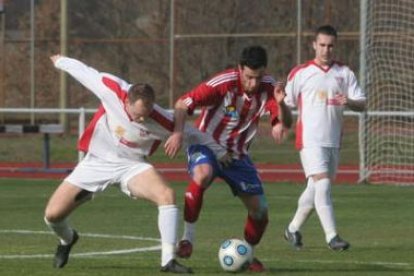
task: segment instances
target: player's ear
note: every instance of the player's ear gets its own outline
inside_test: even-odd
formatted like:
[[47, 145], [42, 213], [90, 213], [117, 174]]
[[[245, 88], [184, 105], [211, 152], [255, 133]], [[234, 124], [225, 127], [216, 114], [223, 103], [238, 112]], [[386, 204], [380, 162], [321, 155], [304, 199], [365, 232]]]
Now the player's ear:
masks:
[[312, 43], [313, 48], [316, 52], [316, 42], [315, 39]]

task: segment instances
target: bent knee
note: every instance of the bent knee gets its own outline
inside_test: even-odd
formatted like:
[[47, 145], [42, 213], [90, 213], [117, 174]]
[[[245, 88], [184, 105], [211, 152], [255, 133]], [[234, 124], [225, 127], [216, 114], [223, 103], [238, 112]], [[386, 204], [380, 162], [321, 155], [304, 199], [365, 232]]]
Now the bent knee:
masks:
[[62, 213], [55, 209], [48, 207], [46, 207], [44, 214], [44, 219], [49, 222], [54, 223], [58, 222], [64, 219], [65, 218], [65, 214]]
[[209, 185], [212, 179], [213, 171], [211, 166], [206, 164], [202, 164], [202, 165], [197, 166], [193, 171], [192, 177], [194, 182], [201, 184], [201, 186], [206, 187]]

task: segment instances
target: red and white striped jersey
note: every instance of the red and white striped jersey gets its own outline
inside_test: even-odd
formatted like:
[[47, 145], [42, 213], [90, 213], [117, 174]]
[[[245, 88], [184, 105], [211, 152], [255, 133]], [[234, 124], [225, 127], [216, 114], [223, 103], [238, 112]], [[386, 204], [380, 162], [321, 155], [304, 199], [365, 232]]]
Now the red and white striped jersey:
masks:
[[238, 69], [229, 69], [218, 74], [209, 80], [200, 84], [196, 88], [180, 97], [187, 106], [189, 114], [192, 114], [196, 107], [202, 107], [201, 113], [196, 122], [196, 126], [203, 132], [210, 134], [216, 142], [227, 149], [227, 151], [239, 156], [248, 154], [248, 148], [256, 134], [260, 117], [269, 112], [272, 125], [278, 123], [278, 106], [274, 98], [273, 94], [275, 79], [266, 74], [262, 79], [257, 93], [250, 97], [244, 92], [241, 86], [240, 73]]
[[304, 147], [334, 147], [339, 148], [341, 143], [343, 116], [344, 106], [337, 103], [334, 98], [336, 94], [343, 94], [353, 100], [365, 100], [365, 95], [358, 85], [354, 73], [346, 66], [336, 61], [326, 70], [318, 65], [313, 60], [297, 66], [290, 72], [285, 90], [286, 92], [285, 103], [291, 107], [297, 107], [299, 112], [298, 119], [296, 126], [296, 146], [298, 150]]
[[[105, 73], [101, 73], [77, 60], [65, 57], [61, 57], [55, 63], [56, 67], [68, 73], [92, 92], [101, 100], [101, 105], [83, 134], [78, 144], [78, 148], [83, 151], [91, 153], [106, 160], [113, 162], [120, 159], [142, 160], [142, 156], [147, 156], [152, 154], [162, 141], [169, 137], [174, 128], [173, 117], [171, 113], [155, 104], [149, 117], [144, 120], [141, 124], [131, 120], [125, 108], [125, 101], [131, 84], [115, 76]], [[188, 125], [185, 129], [185, 143], [191, 142], [208, 145], [213, 151], [222, 156], [226, 152], [211, 139], [209, 139], [195, 128]]]

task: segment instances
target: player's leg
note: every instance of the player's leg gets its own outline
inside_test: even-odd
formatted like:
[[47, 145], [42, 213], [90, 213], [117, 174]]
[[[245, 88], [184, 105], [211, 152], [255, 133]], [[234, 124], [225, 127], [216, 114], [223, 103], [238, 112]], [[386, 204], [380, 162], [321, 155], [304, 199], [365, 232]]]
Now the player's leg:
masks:
[[195, 240], [195, 233], [196, 221], [198, 220], [202, 207], [204, 193], [211, 183], [214, 177], [214, 165], [216, 162], [215, 156], [208, 147], [199, 145], [193, 145], [188, 148], [188, 166], [191, 177], [191, 179], [186, 189], [184, 200], [184, 230], [183, 235], [178, 245], [177, 251], [177, 255], [182, 258], [189, 258], [192, 253]]
[[[247, 156], [241, 159], [235, 160], [228, 166], [223, 169], [220, 174], [223, 178], [230, 186], [234, 195], [237, 195], [241, 199], [247, 210], [247, 216], [244, 229], [244, 239], [251, 245], [253, 249], [258, 245], [266, 229], [268, 222], [268, 210], [267, 201], [265, 196], [260, 178], [258, 177], [258, 173], [250, 158]], [[260, 272], [264, 271], [264, 265], [255, 257], [249, 267], [249, 270], [255, 272]]]
[[92, 194], [89, 192], [66, 181], [64, 181], [55, 191], [49, 200], [45, 210], [44, 219], [47, 226], [56, 234], [60, 241], [57, 247], [54, 260], [54, 267], [61, 268], [65, 266], [68, 260], [69, 254], [72, 247], [78, 240], [78, 235], [76, 231], [70, 227], [67, 218], [75, 208], [91, 198]]
[[[267, 202], [264, 194], [258, 195], [240, 194], [239, 197], [242, 201], [246, 207], [248, 213], [245, 224], [244, 233], [244, 239], [251, 245], [254, 251], [255, 246], [258, 245], [267, 227], [268, 223], [268, 211]], [[265, 269], [263, 264], [255, 257], [252, 262], [249, 266], [249, 270], [255, 272], [261, 272]]]
[[[349, 246], [349, 244], [338, 237], [335, 220], [334, 210], [331, 197], [331, 180], [335, 174], [338, 160], [338, 150], [330, 148], [320, 148], [318, 152], [313, 152], [319, 157], [318, 168], [310, 172], [309, 176], [313, 179], [315, 191], [315, 195], [314, 202], [316, 211], [325, 234], [325, 238], [331, 249], [338, 250], [346, 250]], [[336, 156], [333, 152], [337, 152]]]
[[138, 168], [135, 174], [133, 169], [128, 174], [132, 177], [126, 176], [121, 183], [121, 187], [123, 191], [127, 190], [129, 195], [134, 198], [142, 198], [150, 201], [154, 203], [158, 206], [158, 226], [160, 234], [162, 247], [161, 254], [161, 272], [186, 273], [192, 273], [192, 270], [178, 263], [175, 258], [175, 247], [177, 239], [178, 213], [178, 209], [176, 205], [175, 192], [167, 183], [164, 179], [153, 167], [148, 164], [145, 169]]
[[45, 212], [45, 220], [49, 227], [60, 237], [61, 241], [57, 247], [54, 259], [54, 266], [61, 268], [67, 263], [71, 249], [78, 239], [78, 234], [69, 225], [66, 219], [74, 209], [83, 203], [91, 199], [94, 193], [99, 191], [103, 191], [107, 186], [116, 181], [124, 171], [125, 166], [112, 162], [107, 162], [98, 157], [92, 155], [88, 153], [85, 157], [75, 168], [72, 172], [57, 189], [48, 202]]
[[298, 200], [298, 204], [297, 209], [293, 218], [285, 230], [284, 235], [285, 239], [290, 242], [291, 245], [296, 249], [301, 249], [303, 245], [302, 242], [302, 237], [300, 231], [302, 226], [310, 216], [314, 208], [314, 197], [315, 193], [313, 179], [308, 177], [307, 181], [307, 185], [305, 189], [302, 193]]

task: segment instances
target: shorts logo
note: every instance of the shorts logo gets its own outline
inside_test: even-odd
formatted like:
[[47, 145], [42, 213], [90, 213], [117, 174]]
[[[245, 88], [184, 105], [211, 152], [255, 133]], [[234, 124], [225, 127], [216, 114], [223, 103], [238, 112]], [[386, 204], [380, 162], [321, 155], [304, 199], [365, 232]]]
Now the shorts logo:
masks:
[[205, 158], [205, 154], [204, 156], [201, 152], [195, 152], [191, 154], [190, 158], [190, 162], [196, 163], [202, 159]]
[[244, 191], [249, 190], [255, 189], [256, 188], [260, 186], [258, 184], [248, 183], [241, 181], [243, 182], [240, 182], [241, 189]]

